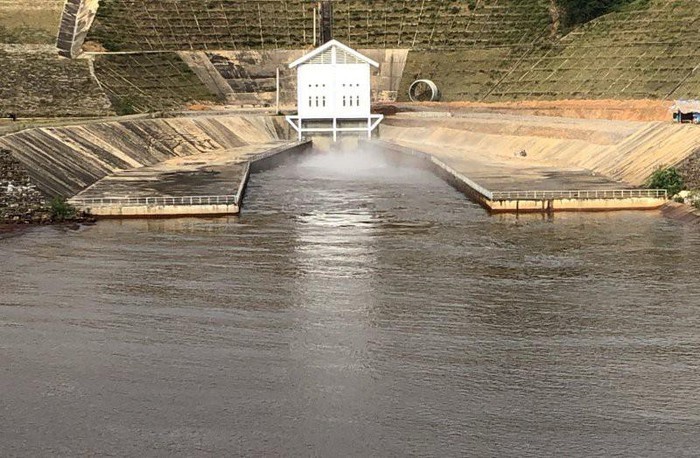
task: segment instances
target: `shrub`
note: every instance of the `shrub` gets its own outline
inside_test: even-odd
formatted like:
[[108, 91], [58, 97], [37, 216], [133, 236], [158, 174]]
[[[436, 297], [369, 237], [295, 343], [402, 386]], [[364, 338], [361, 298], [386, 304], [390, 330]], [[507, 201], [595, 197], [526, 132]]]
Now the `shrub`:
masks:
[[138, 113], [138, 110], [134, 107], [132, 99], [128, 97], [114, 97], [112, 100], [112, 104], [113, 108], [117, 115], [122, 116], [134, 114]]
[[675, 167], [661, 167], [654, 171], [647, 182], [646, 187], [652, 189], [666, 189], [670, 197], [674, 196], [684, 189], [684, 183], [683, 179], [678, 171]]
[[72, 219], [76, 216], [76, 209], [71, 205], [63, 198], [57, 196], [52, 199], [50, 203], [50, 207], [52, 216], [55, 221], [60, 222]]
[[556, 2], [562, 11], [562, 21], [565, 28], [569, 29], [585, 23], [605, 14], [619, 10], [626, 5], [632, 3], [637, 3], [640, 8], [645, 6], [649, 0], [557, 0]]

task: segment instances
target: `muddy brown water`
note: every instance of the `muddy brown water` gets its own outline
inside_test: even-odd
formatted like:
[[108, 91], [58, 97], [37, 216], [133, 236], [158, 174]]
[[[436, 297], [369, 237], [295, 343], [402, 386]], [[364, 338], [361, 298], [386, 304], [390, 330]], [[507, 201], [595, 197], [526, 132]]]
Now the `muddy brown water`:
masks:
[[669, 456], [694, 455], [700, 448], [700, 237], [697, 230], [650, 213], [561, 214], [551, 218], [493, 217], [427, 172], [391, 167], [375, 156], [312, 156], [303, 162], [256, 174], [251, 181], [243, 214], [238, 218], [202, 220], [107, 221], [79, 229], [42, 227], [0, 238], [0, 456], [89, 455], [178, 456], [232, 455], [355, 456]]

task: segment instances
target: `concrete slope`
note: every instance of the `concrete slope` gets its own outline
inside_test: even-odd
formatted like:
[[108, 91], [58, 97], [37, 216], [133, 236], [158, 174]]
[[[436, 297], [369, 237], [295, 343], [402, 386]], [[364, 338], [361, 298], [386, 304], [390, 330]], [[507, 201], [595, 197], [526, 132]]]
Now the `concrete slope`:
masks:
[[658, 166], [676, 165], [700, 149], [700, 127], [688, 125], [674, 125], [666, 123], [649, 123], [619, 144], [608, 150], [606, 154], [600, 154], [597, 159], [584, 166], [635, 184], [642, 184]]
[[39, 189], [48, 195], [71, 197], [106, 176], [122, 170], [154, 165], [169, 159], [225, 150], [251, 144], [275, 142], [282, 139], [285, 131], [280, 120], [263, 116], [221, 116], [214, 117], [120, 121], [54, 128], [40, 128], [27, 130], [0, 138], [0, 148], [9, 150], [26, 168]]
[[428, 152], [439, 152], [441, 156], [453, 157], [457, 161], [461, 156], [482, 163], [510, 162], [524, 150], [528, 156], [518, 160], [531, 166], [570, 167], [585, 169], [631, 185], [641, 185], [658, 166], [678, 164], [700, 148], [700, 127], [656, 122], [607, 121], [508, 115], [472, 114], [463, 118], [400, 118], [388, 119], [381, 127], [381, 139]]

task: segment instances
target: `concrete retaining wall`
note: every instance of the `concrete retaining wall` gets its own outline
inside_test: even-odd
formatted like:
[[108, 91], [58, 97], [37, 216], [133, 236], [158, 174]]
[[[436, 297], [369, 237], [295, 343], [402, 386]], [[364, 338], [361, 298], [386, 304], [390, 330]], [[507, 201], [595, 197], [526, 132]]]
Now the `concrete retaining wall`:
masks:
[[58, 34], [57, 46], [59, 50], [59, 54], [65, 57], [72, 58], [77, 57], [82, 51], [82, 46], [96, 16], [99, 4], [99, 0], [67, 0], [64, 7]]
[[38, 128], [0, 137], [0, 147], [9, 150], [28, 170], [33, 181], [45, 195], [71, 197], [104, 177], [117, 171], [152, 165], [174, 157], [182, 157], [258, 143], [268, 143], [284, 139], [287, 129], [282, 119], [263, 116], [221, 116], [209, 117], [119, 121], [53, 128]]
[[474, 113], [463, 117], [431, 119], [427, 118], [413, 119], [389, 118], [380, 127], [380, 138], [402, 145], [427, 151], [437, 151], [456, 158], [460, 156], [478, 158], [488, 161], [513, 158], [514, 153], [525, 150], [528, 155], [524, 162], [557, 167], [575, 167], [590, 170], [617, 181], [621, 181], [637, 186], [642, 185], [658, 166], [678, 164], [700, 147], [700, 130], [697, 126], [655, 122], [639, 122], [594, 120]]
[[117, 206], [107, 206], [103, 207], [95, 206], [90, 208], [90, 214], [102, 218], [155, 218], [159, 217], [214, 216], [234, 215], [239, 213], [240, 209], [238, 205], [177, 205], [167, 206], [159, 205]]
[[617, 199], [559, 199], [537, 200], [510, 200], [486, 201], [484, 202], [489, 211], [493, 213], [540, 213], [570, 211], [604, 211], [627, 210], [651, 210], [661, 208], [668, 200], [661, 198], [619, 198]]
[[[220, 216], [238, 214], [242, 206], [246, 188], [252, 172], [262, 171], [276, 166], [294, 157], [311, 150], [311, 141], [299, 143], [293, 143], [273, 148], [252, 157], [245, 165], [240, 176], [235, 201], [228, 204], [184, 204], [172, 205], [132, 203], [121, 204], [113, 203], [102, 205], [81, 206], [77, 204], [78, 208], [95, 216], [103, 218], [148, 218], [194, 216]], [[236, 186], [235, 180], [230, 183], [232, 187]], [[192, 198], [196, 203], [197, 195]], [[167, 200], [170, 196], [162, 196]], [[153, 199], [159, 198], [153, 195]]]
[[412, 165], [428, 170], [444, 180], [449, 184], [492, 213], [539, 213], [569, 211], [602, 211], [625, 210], [650, 210], [660, 208], [668, 201], [664, 198], [638, 197], [602, 199], [585, 198], [577, 199], [570, 198], [564, 199], [529, 199], [491, 200], [492, 192], [460, 173], [430, 154], [403, 147], [386, 142], [374, 142], [381, 147], [383, 153], [395, 163]]

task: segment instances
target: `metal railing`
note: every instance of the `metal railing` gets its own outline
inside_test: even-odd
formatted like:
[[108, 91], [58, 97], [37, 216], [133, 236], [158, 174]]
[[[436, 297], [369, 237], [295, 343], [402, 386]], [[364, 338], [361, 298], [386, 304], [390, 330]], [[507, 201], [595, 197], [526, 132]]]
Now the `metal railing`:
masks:
[[615, 190], [575, 190], [543, 191], [538, 190], [534, 191], [502, 191], [492, 192], [492, 196], [491, 200], [539, 200], [562, 199], [617, 199], [640, 198], [668, 199], [668, 195], [667, 191], [662, 189], [617, 189]]
[[128, 206], [139, 206], [143, 205], [150, 206], [177, 206], [216, 205], [233, 205], [237, 204], [237, 195], [220, 195], [218, 196], [194, 196], [172, 197], [153, 197], [131, 198], [75, 198], [68, 200], [71, 205], [85, 208], [96, 207], [117, 206], [121, 207]]

